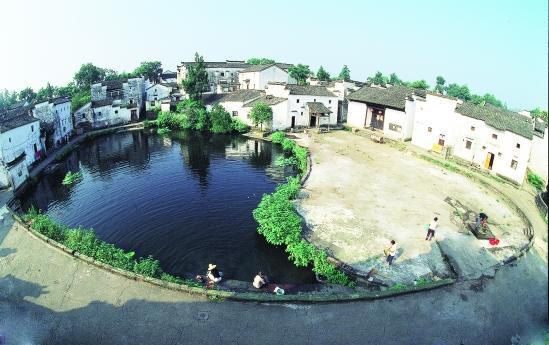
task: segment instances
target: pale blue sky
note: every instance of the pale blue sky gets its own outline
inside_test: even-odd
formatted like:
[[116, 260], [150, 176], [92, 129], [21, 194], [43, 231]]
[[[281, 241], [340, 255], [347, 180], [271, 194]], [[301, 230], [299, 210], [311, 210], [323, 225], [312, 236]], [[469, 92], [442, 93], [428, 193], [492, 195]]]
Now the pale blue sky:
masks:
[[425, 79], [432, 85], [436, 76], [441, 74], [449, 82], [466, 83], [474, 93], [490, 92], [513, 108], [547, 107], [548, 89], [548, 5], [546, 0], [478, 1], [409, 1], [296, 1], [281, 0], [273, 1], [175, 1], [104, 0], [84, 1], [0, 0], [0, 30], [4, 42], [0, 55], [0, 89], [20, 89], [26, 86], [37, 88], [49, 81], [56, 86], [68, 82], [81, 64], [87, 62], [118, 70], [132, 70], [143, 60], [161, 60], [164, 68], [174, 70], [179, 61], [192, 59], [196, 50], [207, 60], [244, 59], [256, 56], [273, 58], [281, 62], [309, 64], [315, 71], [321, 64], [332, 74], [337, 74], [344, 63], [348, 65], [353, 79], [362, 81], [379, 70], [387, 74], [395, 72], [404, 80]]

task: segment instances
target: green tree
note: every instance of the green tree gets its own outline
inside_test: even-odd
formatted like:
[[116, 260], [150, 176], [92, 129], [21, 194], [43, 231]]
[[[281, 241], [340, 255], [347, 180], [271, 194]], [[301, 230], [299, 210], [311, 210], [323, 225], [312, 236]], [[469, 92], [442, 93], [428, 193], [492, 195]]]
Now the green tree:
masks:
[[42, 101], [50, 99], [56, 96], [57, 92], [57, 88], [53, 86], [48, 82], [46, 86], [38, 90], [36, 96], [36, 100], [38, 101]]
[[30, 103], [31, 103], [35, 100], [37, 95], [36, 94], [31, 87], [26, 87], [26, 88], [20, 91], [18, 95], [18, 100], [21, 101], [26, 101]]
[[217, 105], [213, 106], [210, 112], [210, 116], [211, 126], [210, 131], [214, 133], [228, 133], [232, 131], [232, 124], [233, 126], [231, 115], [221, 105], [217, 104]]
[[81, 65], [81, 66], [74, 76], [74, 80], [76, 85], [79, 89], [89, 89], [91, 85], [98, 82], [102, 82], [105, 78], [105, 70], [90, 63]]
[[455, 97], [465, 101], [467, 101], [471, 100], [471, 94], [469, 89], [467, 85], [461, 85], [461, 86], [455, 83], [453, 83], [448, 85], [446, 89], [446, 94], [449, 96]]
[[247, 64], [257, 65], [274, 64], [275, 62], [276, 61], [271, 59], [265, 58], [251, 58], [246, 61]]
[[296, 80], [299, 85], [305, 85], [306, 83], [307, 78], [312, 74], [310, 70], [308, 65], [298, 64], [289, 68], [288, 69], [289, 75]]
[[90, 92], [89, 90], [80, 90], [70, 95], [71, 97], [71, 108], [73, 112], [77, 110], [81, 107], [87, 103], [91, 101], [91, 97]]
[[344, 65], [338, 76], [338, 80], [339, 79], [346, 81], [350, 81], [351, 77], [350, 76], [350, 71], [347, 65]]
[[178, 113], [185, 115], [189, 123], [190, 128], [201, 130], [209, 130], [209, 117], [204, 105], [201, 100], [189, 99], [185, 99], [177, 104], [176, 109]]
[[261, 131], [264, 124], [272, 122], [273, 113], [271, 107], [267, 104], [263, 102], [257, 102], [252, 108], [250, 112], [250, 117], [255, 126], [260, 126]]
[[498, 107], [504, 108], [505, 106], [502, 101], [501, 101], [498, 99], [493, 95], [489, 93], [486, 93], [482, 98], [484, 102], [492, 105]]
[[186, 77], [182, 82], [182, 86], [185, 91], [188, 95], [190, 99], [195, 100], [200, 100], [202, 93], [208, 90], [208, 76], [206, 71], [203, 57], [196, 53], [195, 54], [195, 64], [187, 66], [187, 73]]
[[530, 111], [532, 117], [541, 119], [547, 123], [548, 121], [548, 112], [547, 110], [543, 110], [538, 107]]
[[416, 80], [418, 81], [414, 81], [408, 84], [408, 86], [412, 88], [425, 90], [429, 89], [429, 86], [425, 80]]
[[403, 85], [403, 81], [395, 74], [397, 73], [394, 73], [390, 74], [388, 83], [394, 85]]
[[485, 102], [482, 96], [475, 94], [471, 94], [470, 97], [469, 101], [475, 104], [479, 105], [483, 105]]
[[134, 70], [133, 74], [139, 76], [156, 83], [160, 82], [160, 77], [163, 71], [161, 61], [149, 61], [147, 62], [142, 62], [139, 67]]
[[373, 77], [368, 77], [367, 80], [369, 82], [376, 85], [385, 86], [388, 80], [388, 78], [384, 76], [381, 72], [378, 71]]
[[437, 76], [436, 79], [436, 84], [433, 90], [443, 95], [446, 89], [445, 85], [446, 81], [442, 76]]
[[0, 92], [0, 111], [6, 110], [7, 109], [13, 105], [17, 100], [17, 92], [13, 91], [13, 93], [6, 89], [4, 89], [4, 90]]
[[320, 80], [325, 81], [329, 81], [330, 79], [330, 74], [322, 67], [324, 66], [320, 66], [317, 72], [317, 73], [316, 77]]

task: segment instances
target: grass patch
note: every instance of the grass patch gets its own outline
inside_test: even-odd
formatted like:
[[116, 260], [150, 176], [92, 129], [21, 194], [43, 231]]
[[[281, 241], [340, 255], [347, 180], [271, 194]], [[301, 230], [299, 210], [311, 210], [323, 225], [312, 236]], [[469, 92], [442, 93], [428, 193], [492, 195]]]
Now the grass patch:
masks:
[[404, 284], [400, 283], [397, 283], [391, 287], [390, 290], [395, 291], [401, 291], [407, 288], [408, 287]]
[[69, 171], [65, 176], [62, 182], [63, 185], [68, 186], [72, 185], [74, 183], [82, 178], [82, 174], [81, 172], [77, 172], [73, 173], [74, 172]]

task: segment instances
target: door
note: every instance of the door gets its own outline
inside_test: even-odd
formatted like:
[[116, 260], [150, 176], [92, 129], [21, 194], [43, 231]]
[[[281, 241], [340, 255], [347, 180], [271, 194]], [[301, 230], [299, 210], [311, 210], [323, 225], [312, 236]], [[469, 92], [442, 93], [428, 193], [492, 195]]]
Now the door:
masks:
[[494, 159], [494, 154], [489, 152], [486, 157], [484, 164], [484, 167], [487, 169], [492, 170]]
[[291, 127], [292, 129], [295, 128], [295, 116], [292, 116], [291, 121]]
[[137, 115], [137, 111], [136, 109], [132, 109], [131, 112], [131, 120], [132, 122], [136, 122], [138, 119]]
[[312, 116], [311, 114], [310, 119], [310, 127], [316, 127], [316, 116]]
[[384, 124], [384, 109], [380, 109], [372, 108], [372, 120], [371, 120], [373, 128], [383, 130]]

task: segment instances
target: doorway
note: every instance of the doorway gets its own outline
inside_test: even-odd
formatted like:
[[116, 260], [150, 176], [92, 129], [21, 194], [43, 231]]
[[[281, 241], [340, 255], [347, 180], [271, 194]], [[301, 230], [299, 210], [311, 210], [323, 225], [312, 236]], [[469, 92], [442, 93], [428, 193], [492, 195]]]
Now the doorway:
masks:
[[295, 116], [292, 116], [291, 121], [291, 128], [294, 129], [295, 127]]
[[372, 115], [371, 126], [375, 129], [383, 130], [384, 124], [384, 115], [385, 111], [384, 109], [372, 108]]
[[486, 157], [485, 161], [484, 166], [486, 169], [492, 170], [494, 159], [494, 154], [489, 152]]
[[138, 118], [137, 115], [137, 111], [136, 109], [132, 109], [131, 112], [131, 121], [133, 122], [137, 122]]
[[316, 122], [316, 116], [312, 116], [311, 114], [310, 119], [310, 127], [316, 127], [317, 120]]

